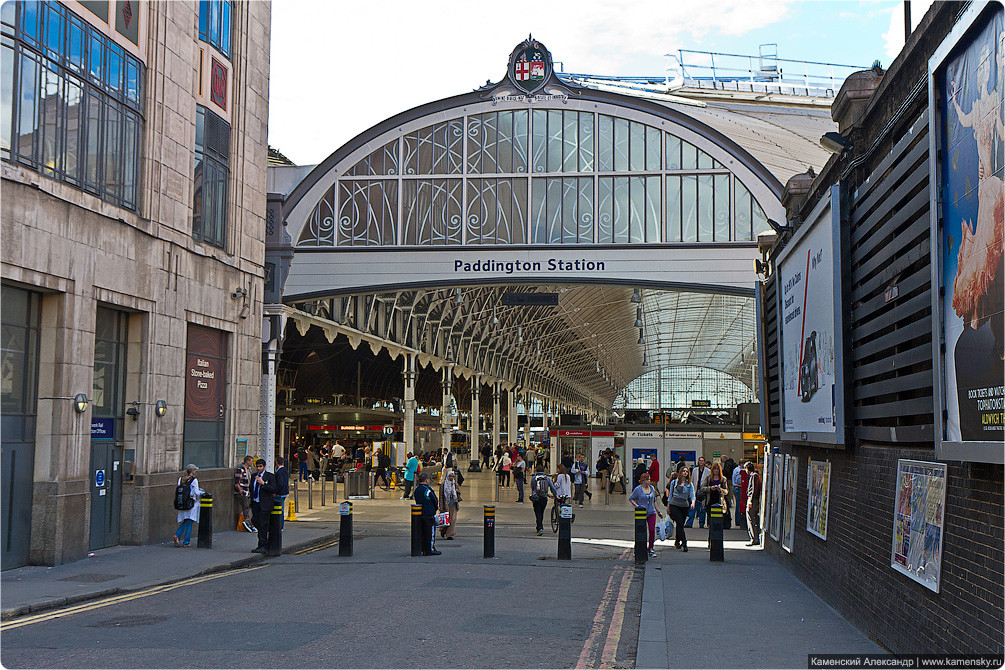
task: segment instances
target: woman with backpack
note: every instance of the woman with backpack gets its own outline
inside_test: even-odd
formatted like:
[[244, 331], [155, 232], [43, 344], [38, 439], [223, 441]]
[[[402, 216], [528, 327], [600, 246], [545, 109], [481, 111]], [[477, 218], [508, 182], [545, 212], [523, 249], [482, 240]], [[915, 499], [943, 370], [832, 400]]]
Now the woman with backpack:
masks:
[[544, 466], [541, 462], [536, 465], [536, 473], [532, 476], [530, 486], [531, 490], [530, 499], [533, 505], [535, 515], [537, 536], [543, 535], [543, 518], [549, 497], [549, 491], [557, 497], [557, 490], [551, 480], [544, 472]]
[[200, 497], [205, 491], [199, 487], [198, 481], [194, 473], [199, 469], [195, 464], [189, 464], [186, 468], [184, 476], [178, 478], [175, 500], [175, 507], [178, 511], [177, 518], [179, 525], [173, 537], [175, 546], [189, 547], [193, 524], [199, 520], [200, 505], [199, 501]]

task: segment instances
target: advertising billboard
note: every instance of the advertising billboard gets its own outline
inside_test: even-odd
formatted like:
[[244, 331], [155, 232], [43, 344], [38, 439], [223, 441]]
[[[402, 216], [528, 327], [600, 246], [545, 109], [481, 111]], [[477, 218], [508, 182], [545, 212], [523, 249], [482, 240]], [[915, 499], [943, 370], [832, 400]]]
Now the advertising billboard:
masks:
[[840, 239], [840, 188], [836, 184], [816, 207], [779, 256], [777, 267], [778, 324], [782, 426], [782, 439], [838, 446], [845, 445], [842, 358], [842, 311]]
[[932, 232], [932, 286], [941, 289], [932, 291], [933, 333], [933, 358], [935, 362], [936, 452], [939, 458], [1003, 463], [1005, 411], [1005, 323], [1005, 262], [1003, 258], [1005, 230], [1005, 135], [1002, 102], [1005, 73], [1005, 47], [1002, 43], [1004, 13], [1000, 3], [973, 3], [929, 62], [930, 147]]
[[895, 501], [891, 567], [935, 592], [939, 593], [946, 490], [947, 466], [943, 463], [934, 463], [900, 459], [898, 463], [897, 482]]
[[811, 460], [809, 465], [808, 480], [808, 490], [807, 531], [826, 541], [829, 500], [829, 489], [831, 466], [829, 462], [815, 461]]

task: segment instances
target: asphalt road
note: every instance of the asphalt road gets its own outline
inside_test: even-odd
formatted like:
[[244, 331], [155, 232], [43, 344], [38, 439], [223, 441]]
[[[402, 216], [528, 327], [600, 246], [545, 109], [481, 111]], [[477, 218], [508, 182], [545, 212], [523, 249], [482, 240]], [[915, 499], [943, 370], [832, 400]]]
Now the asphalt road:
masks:
[[358, 522], [353, 557], [339, 558], [337, 546], [273, 559], [258, 567], [199, 578], [179, 584], [52, 612], [50, 617], [29, 623], [5, 622], [0, 643], [0, 659], [7, 668], [36, 667], [247, 667], [264, 668], [341, 667], [375, 668], [634, 667], [642, 577], [625, 545], [631, 526], [610, 519], [581, 515], [574, 527], [573, 561], [556, 561], [556, 535], [534, 536], [532, 522], [497, 525], [496, 559], [482, 559], [482, 523], [466, 523], [462, 514], [457, 540], [436, 542], [442, 556], [410, 558], [407, 527], [399, 521]]

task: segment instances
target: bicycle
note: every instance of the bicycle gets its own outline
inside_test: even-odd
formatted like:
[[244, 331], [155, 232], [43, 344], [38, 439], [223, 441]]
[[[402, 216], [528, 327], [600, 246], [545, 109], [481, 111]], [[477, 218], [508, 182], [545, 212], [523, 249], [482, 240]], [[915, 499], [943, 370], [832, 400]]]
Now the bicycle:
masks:
[[[561, 498], [555, 498], [555, 502], [552, 507], [551, 514], [551, 525], [553, 533], [557, 533], [559, 525], [560, 513], [560, 509], [559, 511], [560, 504], [564, 504], [568, 503], [570, 499], [566, 496], [562, 496]], [[575, 522], [575, 513], [572, 513], [571, 522]]]
[[395, 467], [391, 467], [386, 469], [388, 479], [391, 483], [384, 481], [379, 482], [375, 477], [374, 482], [374, 486], [384, 491], [391, 491], [403, 489], [404, 485], [403, 473], [400, 468]]

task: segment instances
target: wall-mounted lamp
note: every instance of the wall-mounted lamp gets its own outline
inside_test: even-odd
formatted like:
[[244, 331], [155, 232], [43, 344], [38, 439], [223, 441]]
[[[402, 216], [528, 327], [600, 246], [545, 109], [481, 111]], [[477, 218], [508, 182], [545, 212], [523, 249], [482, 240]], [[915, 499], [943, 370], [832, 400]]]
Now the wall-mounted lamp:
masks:
[[87, 409], [89, 405], [89, 400], [86, 394], [81, 393], [74, 396], [74, 408], [77, 413], [84, 413]]
[[819, 144], [824, 148], [834, 154], [839, 154], [852, 147], [853, 145], [850, 139], [840, 133], [832, 131], [824, 134], [819, 140]]
[[135, 422], [140, 414], [139, 407], [139, 401], [134, 401], [130, 404], [133, 405], [126, 410], [126, 415], [131, 417]]
[[155, 404], [155, 413], [157, 417], [161, 417], [165, 416], [167, 409], [167, 404], [165, 400], [157, 400]]

